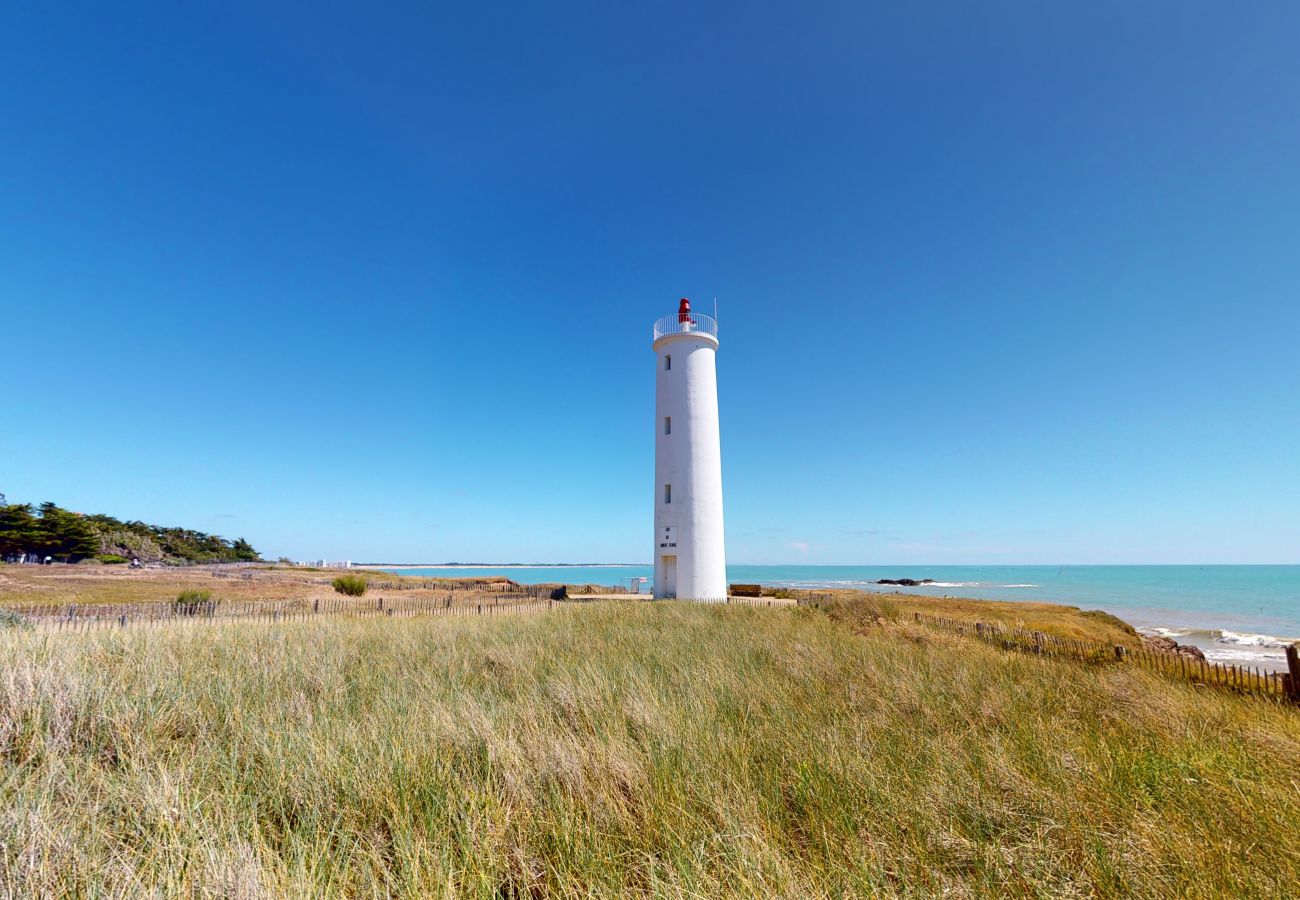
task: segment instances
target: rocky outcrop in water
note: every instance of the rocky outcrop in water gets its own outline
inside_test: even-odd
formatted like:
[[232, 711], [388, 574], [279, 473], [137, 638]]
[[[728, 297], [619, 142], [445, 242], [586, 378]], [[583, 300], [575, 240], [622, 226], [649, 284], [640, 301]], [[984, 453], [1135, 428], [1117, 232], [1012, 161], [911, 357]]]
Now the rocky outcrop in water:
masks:
[[879, 579], [873, 583], [880, 585], [889, 585], [914, 587], [933, 583], [933, 579], [928, 579], [916, 580], [908, 578], [902, 578], [900, 579]]

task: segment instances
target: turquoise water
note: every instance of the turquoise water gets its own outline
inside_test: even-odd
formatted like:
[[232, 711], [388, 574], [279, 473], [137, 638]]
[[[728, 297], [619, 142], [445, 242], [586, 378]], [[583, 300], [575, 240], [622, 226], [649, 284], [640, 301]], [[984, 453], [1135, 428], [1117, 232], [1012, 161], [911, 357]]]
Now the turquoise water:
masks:
[[[1108, 611], [1142, 629], [1169, 634], [1184, 643], [1195, 643], [1216, 659], [1269, 664], [1281, 658], [1283, 641], [1300, 638], [1300, 565], [1248, 566], [1221, 565], [1191, 566], [762, 566], [729, 565], [728, 581], [800, 588], [864, 588], [938, 596], [959, 596], [996, 600], [1039, 600]], [[629, 577], [651, 577], [651, 566], [577, 566], [569, 567], [431, 568], [393, 568], [401, 574], [453, 577], [481, 574], [505, 576], [522, 583], [555, 582], [625, 585]], [[935, 584], [912, 588], [883, 587], [871, 583], [882, 578], [934, 579]]]

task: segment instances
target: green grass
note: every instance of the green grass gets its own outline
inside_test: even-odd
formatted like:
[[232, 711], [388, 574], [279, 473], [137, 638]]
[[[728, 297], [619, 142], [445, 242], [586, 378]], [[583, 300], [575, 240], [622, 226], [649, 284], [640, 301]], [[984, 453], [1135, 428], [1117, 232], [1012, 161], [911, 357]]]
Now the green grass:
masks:
[[490, 619], [321, 620], [283, 625], [192, 625], [74, 635], [0, 633], [0, 893], [7, 895], [606, 897], [1041, 896], [1285, 897], [1300, 880], [1293, 824], [1300, 819], [1300, 716], [1288, 709], [1177, 685], [1120, 667], [1093, 668], [1009, 653], [899, 623], [857, 634], [817, 610], [628, 603]]

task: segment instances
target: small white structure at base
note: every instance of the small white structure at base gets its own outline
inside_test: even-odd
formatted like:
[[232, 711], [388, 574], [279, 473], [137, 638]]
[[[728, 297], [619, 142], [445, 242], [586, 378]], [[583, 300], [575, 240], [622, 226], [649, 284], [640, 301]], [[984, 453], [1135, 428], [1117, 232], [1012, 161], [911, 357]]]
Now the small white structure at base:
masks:
[[655, 322], [653, 348], [656, 354], [656, 407], [654, 597], [723, 602], [727, 597], [724, 539], [720, 440], [716, 374], [717, 324], [711, 317], [691, 313], [688, 299], [681, 299], [678, 313]]

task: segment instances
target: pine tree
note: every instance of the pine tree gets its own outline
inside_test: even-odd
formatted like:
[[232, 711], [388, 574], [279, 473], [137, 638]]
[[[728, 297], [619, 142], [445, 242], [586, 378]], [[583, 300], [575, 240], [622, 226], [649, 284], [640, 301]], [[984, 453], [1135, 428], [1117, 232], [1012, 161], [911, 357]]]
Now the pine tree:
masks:
[[0, 508], [0, 556], [19, 553], [34, 552], [38, 541], [37, 530], [38, 524], [30, 504], [2, 504]]
[[245, 538], [239, 537], [233, 543], [232, 548], [235, 558], [239, 560], [254, 561], [260, 560], [260, 555]]
[[38, 533], [40, 544], [38, 551], [48, 555], [65, 558], [71, 561], [95, 555], [99, 549], [98, 536], [92, 525], [81, 515], [61, 508], [52, 502], [41, 503]]

